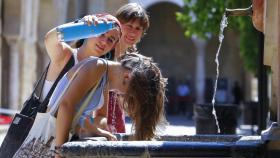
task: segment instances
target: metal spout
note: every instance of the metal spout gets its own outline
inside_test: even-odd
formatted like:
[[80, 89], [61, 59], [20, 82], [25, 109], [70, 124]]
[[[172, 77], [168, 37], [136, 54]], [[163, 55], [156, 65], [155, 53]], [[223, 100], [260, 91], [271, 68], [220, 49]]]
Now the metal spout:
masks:
[[231, 9], [227, 9], [227, 7], [225, 13], [227, 17], [230, 16], [252, 16], [253, 14], [252, 4], [251, 6], [247, 8]]

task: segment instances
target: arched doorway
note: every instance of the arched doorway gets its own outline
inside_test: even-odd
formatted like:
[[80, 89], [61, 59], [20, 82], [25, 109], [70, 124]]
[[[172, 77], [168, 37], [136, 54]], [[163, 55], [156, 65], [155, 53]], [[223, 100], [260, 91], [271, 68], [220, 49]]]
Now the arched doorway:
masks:
[[162, 70], [164, 76], [176, 76], [176, 78], [184, 78], [188, 76], [193, 76], [194, 72], [194, 66], [195, 53], [194, 46], [191, 40], [184, 37], [184, 32], [183, 30], [176, 21], [175, 12], [180, 10], [180, 7], [171, 3], [163, 2], [162, 3], [158, 3], [147, 8], [147, 10], [150, 16], [151, 25], [147, 33], [139, 44], [138, 46], [140, 51], [144, 54], [152, 57], [159, 63]]
[[168, 90], [167, 94], [169, 98], [169, 104], [173, 106], [172, 110], [177, 111], [180, 109], [174, 105], [178, 103], [173, 102], [173, 98], [177, 97], [176, 91], [177, 83], [182, 82], [187, 82], [192, 94], [194, 91], [194, 82], [196, 51], [193, 43], [191, 39], [187, 39], [184, 35], [184, 31], [180, 26], [176, 19], [175, 13], [181, 10], [181, 7], [173, 3], [167, 2], [159, 2], [161, 3], [156, 3], [146, 8], [147, 11], [150, 16], [150, 27], [146, 34], [141, 41], [138, 46], [140, 53], [145, 55], [150, 56], [158, 63], [161, 69], [164, 76], [168, 78]]

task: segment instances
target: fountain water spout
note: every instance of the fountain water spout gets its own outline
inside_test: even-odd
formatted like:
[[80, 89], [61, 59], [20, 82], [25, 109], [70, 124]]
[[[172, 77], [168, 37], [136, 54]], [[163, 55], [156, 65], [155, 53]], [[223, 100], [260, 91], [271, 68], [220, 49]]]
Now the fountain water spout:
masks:
[[225, 13], [227, 17], [230, 16], [252, 16], [253, 14], [253, 9], [252, 4], [250, 7], [246, 8], [230, 9], [226, 9]]

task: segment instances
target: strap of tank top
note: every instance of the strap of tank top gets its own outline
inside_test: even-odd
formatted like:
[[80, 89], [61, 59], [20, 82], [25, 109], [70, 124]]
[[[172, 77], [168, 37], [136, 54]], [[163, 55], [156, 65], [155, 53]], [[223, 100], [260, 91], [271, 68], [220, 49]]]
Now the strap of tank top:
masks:
[[58, 109], [58, 106], [60, 102], [62, 97], [69, 87], [72, 82], [76, 77], [81, 68], [86, 64], [84, 63], [80, 65], [77, 69], [72, 76], [64, 89], [58, 98], [55, 102], [53, 106], [51, 108], [49, 112], [50, 114], [54, 116], [56, 113]]
[[75, 64], [79, 62], [78, 59], [78, 50], [79, 48], [76, 49], [75, 48], [72, 54], [74, 58], [74, 62]]
[[108, 60], [102, 58], [98, 58], [102, 60], [100, 61], [103, 61], [106, 65], [106, 82], [108, 82]]

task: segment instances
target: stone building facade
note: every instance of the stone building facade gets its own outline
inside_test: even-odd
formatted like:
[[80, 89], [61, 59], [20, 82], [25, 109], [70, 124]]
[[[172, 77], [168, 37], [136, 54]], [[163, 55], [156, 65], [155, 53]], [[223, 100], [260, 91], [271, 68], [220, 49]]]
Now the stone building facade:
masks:
[[[183, 36], [184, 32], [175, 19], [175, 11], [181, 11], [183, 4], [183, 0], [0, 0], [1, 15], [0, 18], [0, 48], [1, 52], [0, 57], [0, 75], [1, 97], [0, 104], [2, 108], [20, 109], [22, 104], [31, 93], [35, 83], [49, 61], [44, 45], [44, 35], [52, 28], [63, 23], [72, 21], [87, 14], [102, 12], [108, 12], [112, 14], [121, 6], [129, 2], [135, 2], [140, 4], [149, 12], [151, 23], [151, 27], [138, 46], [140, 53], [153, 57], [159, 64], [163, 72], [164, 76], [180, 80], [185, 79], [189, 80], [194, 91], [197, 102], [204, 102], [205, 80], [207, 78], [214, 80], [216, 73], [216, 66], [214, 61], [216, 50], [218, 46], [218, 39], [214, 37], [208, 41], [203, 41], [195, 39], [188, 39]], [[220, 62], [220, 73], [221, 77], [227, 79], [229, 99], [232, 83], [237, 80], [244, 89], [248, 97], [250, 96], [250, 83], [251, 75], [246, 73], [242, 65], [242, 61], [239, 56], [238, 41], [238, 35], [230, 31], [226, 31], [224, 43], [221, 51]]]

